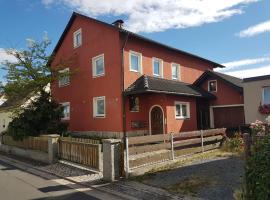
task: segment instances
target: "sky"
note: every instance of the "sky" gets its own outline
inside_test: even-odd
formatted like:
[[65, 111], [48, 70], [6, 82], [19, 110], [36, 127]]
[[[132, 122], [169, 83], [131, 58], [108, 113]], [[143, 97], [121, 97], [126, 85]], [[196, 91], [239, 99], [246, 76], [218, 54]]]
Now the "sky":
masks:
[[[5, 49], [10, 48], [22, 49], [26, 48], [26, 40], [30, 38], [36, 40], [41, 40], [45, 32], [52, 41], [47, 53], [51, 53], [62, 33], [73, 11], [110, 23], [114, 22], [117, 19], [123, 19], [125, 23], [124, 28], [160, 42], [214, 61], [223, 64], [226, 68], [215, 70], [241, 78], [270, 74], [270, 0], [161, 0], [111, 0], [0, 0], [0, 63], [7, 59], [13, 61], [15, 59], [6, 54]], [[4, 79], [6, 71], [0, 70], [0, 79]]]

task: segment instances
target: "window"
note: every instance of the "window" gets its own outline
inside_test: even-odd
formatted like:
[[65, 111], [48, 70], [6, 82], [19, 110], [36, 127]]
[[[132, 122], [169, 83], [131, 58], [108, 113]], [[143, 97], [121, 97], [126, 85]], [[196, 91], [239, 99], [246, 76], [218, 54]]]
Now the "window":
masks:
[[135, 97], [131, 96], [129, 99], [129, 108], [131, 112], [138, 112], [139, 110], [139, 97]]
[[265, 87], [263, 88], [263, 92], [262, 103], [265, 104], [270, 104], [270, 87]]
[[105, 97], [97, 97], [93, 98], [93, 105], [94, 117], [105, 117]]
[[154, 76], [163, 77], [163, 61], [161, 59], [153, 58], [153, 74]]
[[69, 68], [65, 68], [65, 69], [59, 71], [59, 78], [58, 82], [60, 88], [61, 87], [69, 85], [70, 81], [69, 72]]
[[171, 67], [172, 67], [172, 79], [175, 80], [180, 80], [180, 65], [178, 64], [173, 63]]
[[138, 72], [142, 72], [142, 55], [139, 53], [135, 52], [131, 51], [133, 52], [130, 52], [130, 71]]
[[92, 59], [92, 63], [93, 77], [103, 76], [105, 74], [104, 59], [104, 54], [97, 56]]
[[66, 103], [61, 103], [61, 104], [63, 108], [63, 115], [62, 119], [66, 120], [70, 119], [70, 103], [68, 102], [64, 102]]
[[73, 42], [74, 48], [76, 48], [80, 46], [81, 46], [82, 42], [82, 38], [81, 29], [77, 30], [77, 31], [73, 33]]
[[175, 102], [175, 118], [178, 119], [185, 119], [190, 118], [190, 104], [187, 102]]
[[211, 92], [216, 92], [217, 90], [217, 81], [215, 80], [211, 80], [213, 81], [208, 81], [208, 91]]

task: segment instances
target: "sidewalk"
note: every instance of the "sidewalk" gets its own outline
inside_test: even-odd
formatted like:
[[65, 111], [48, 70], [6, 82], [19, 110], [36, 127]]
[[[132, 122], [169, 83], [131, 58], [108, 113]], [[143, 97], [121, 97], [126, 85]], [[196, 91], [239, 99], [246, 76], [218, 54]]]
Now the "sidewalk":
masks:
[[[2, 160], [9, 164], [28, 172], [43, 177], [47, 177], [49, 176], [62, 181], [71, 185], [78, 188], [78, 185], [87, 188], [89, 188], [94, 191], [103, 195], [109, 195], [110, 197], [109, 199], [123, 199], [134, 200], [138, 199], [147, 200], [167, 200], [171, 199], [175, 200], [178, 199], [182, 200], [186, 199], [178, 196], [175, 196], [162, 189], [157, 188], [153, 187], [137, 182], [129, 180], [122, 180], [111, 183], [105, 183], [101, 181], [103, 180], [98, 179], [91, 181], [86, 182], [82, 181], [73, 177], [66, 177], [60, 176], [49, 171], [50, 167], [48, 165], [47, 167], [43, 166], [39, 163], [32, 164], [26, 163], [27, 161], [23, 158], [21, 158], [6, 154], [5, 155], [1, 153], [0, 156], [0, 160]], [[97, 176], [95, 173], [95, 175], [91, 174], [90, 176]], [[107, 199], [109, 198], [100, 198], [103, 199]]]

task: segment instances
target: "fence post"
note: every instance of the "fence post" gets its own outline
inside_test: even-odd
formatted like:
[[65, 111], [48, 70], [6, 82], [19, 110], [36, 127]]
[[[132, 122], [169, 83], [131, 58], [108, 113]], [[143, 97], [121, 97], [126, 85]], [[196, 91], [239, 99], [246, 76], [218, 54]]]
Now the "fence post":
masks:
[[119, 165], [121, 151], [120, 144], [121, 144], [121, 140], [119, 139], [104, 139], [102, 140], [103, 144], [103, 179], [107, 181], [114, 181], [116, 177], [119, 177], [121, 173], [120, 170], [120, 163]]
[[124, 138], [126, 139], [126, 143], [125, 141], [126, 147], [126, 171], [125, 169], [126, 173], [125, 171], [125, 177], [128, 178], [129, 174], [129, 144], [128, 137]]
[[173, 161], [175, 159], [174, 154], [174, 142], [173, 138], [174, 140], [173, 133], [170, 134], [171, 146], [171, 156]]
[[203, 153], [204, 151], [204, 143], [203, 130], [200, 130], [201, 136], [201, 147]]
[[53, 135], [48, 135], [48, 153], [49, 163], [53, 163], [57, 160], [58, 148], [58, 143], [59, 135], [55, 134]]
[[251, 138], [249, 134], [250, 133], [244, 133], [243, 136], [244, 144], [244, 148], [246, 160], [251, 154], [251, 141], [252, 143]]

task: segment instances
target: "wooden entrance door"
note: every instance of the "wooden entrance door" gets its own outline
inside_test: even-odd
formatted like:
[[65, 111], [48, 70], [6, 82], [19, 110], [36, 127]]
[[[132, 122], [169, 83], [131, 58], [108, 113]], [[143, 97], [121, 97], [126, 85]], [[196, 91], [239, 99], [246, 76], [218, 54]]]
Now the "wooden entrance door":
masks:
[[163, 123], [164, 119], [163, 121], [163, 113], [161, 108], [157, 106], [153, 107], [155, 108], [152, 108], [150, 115], [151, 125], [151, 133], [152, 135], [157, 134], [162, 134], [164, 133], [163, 126], [164, 126]]

